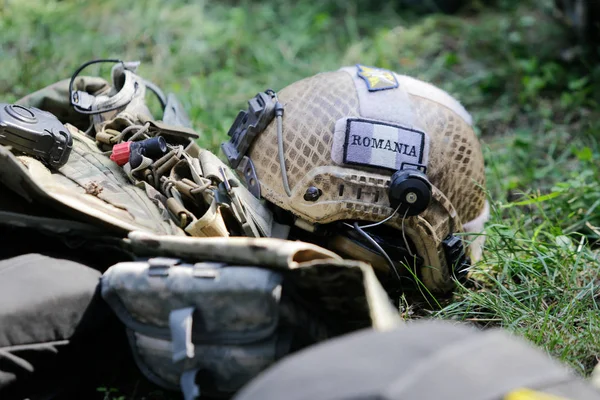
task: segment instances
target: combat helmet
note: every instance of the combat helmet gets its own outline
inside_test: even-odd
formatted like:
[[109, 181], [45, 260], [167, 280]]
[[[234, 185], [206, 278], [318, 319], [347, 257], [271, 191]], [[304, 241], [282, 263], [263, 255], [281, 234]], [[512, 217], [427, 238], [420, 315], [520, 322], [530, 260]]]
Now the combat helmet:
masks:
[[221, 145], [230, 164], [242, 176], [251, 192], [272, 204], [276, 215], [292, 227], [290, 237], [315, 242], [344, 256], [369, 262], [385, 281], [420, 282], [433, 293], [446, 293], [454, 287], [455, 278], [463, 278], [471, 262], [479, 259], [483, 226], [489, 213], [485, 193], [484, 161], [480, 145], [473, 128], [472, 117], [456, 99], [438, 87], [417, 79], [380, 68], [357, 65], [314, 75], [293, 83], [277, 93], [271, 90], [260, 93], [248, 102], [248, 110], [240, 112], [229, 131], [230, 140]]

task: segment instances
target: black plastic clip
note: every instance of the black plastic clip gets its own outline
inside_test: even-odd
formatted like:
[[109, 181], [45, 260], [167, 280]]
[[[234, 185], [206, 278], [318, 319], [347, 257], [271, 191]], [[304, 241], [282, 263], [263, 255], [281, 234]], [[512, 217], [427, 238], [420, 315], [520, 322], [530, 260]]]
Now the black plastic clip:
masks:
[[[276, 108], [282, 112], [282, 107], [276, 107], [277, 101], [273, 91], [269, 90], [258, 94], [248, 102], [248, 109], [245, 111], [240, 111], [227, 134], [232, 138], [228, 141], [222, 143], [221, 147], [229, 163], [232, 168], [237, 168], [256, 136], [264, 130], [273, 119], [275, 115]], [[273, 92], [273, 95], [268, 94]]]
[[180, 259], [160, 257], [155, 257], [157, 258], [152, 258], [147, 261], [148, 265], [148, 276], [168, 276], [168, 272], [170, 267], [180, 264]]
[[455, 277], [461, 282], [465, 281], [471, 263], [469, 258], [466, 255], [464, 244], [460, 237], [450, 234], [442, 242], [448, 266], [452, 271]]

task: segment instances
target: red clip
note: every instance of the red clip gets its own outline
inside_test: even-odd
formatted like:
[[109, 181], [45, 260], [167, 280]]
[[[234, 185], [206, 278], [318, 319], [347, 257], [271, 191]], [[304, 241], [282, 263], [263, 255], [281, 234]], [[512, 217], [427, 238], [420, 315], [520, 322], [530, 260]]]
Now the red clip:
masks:
[[130, 151], [131, 142], [125, 142], [114, 145], [113, 147], [110, 159], [120, 166], [124, 165], [129, 161]]

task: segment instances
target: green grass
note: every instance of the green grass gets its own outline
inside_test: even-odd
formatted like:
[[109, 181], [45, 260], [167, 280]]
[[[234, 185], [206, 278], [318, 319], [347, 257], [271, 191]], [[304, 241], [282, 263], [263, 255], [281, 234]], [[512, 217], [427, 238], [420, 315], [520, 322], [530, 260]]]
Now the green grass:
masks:
[[[358, 63], [385, 67], [432, 82], [453, 94], [472, 112], [484, 150], [492, 218], [488, 226], [484, 259], [475, 266], [469, 286], [458, 290], [453, 300], [442, 309], [419, 310], [419, 316], [472, 321], [485, 326], [500, 326], [523, 336], [573, 367], [579, 374], [588, 375], [600, 356], [599, 269], [598, 242], [600, 238], [600, 115], [598, 104], [600, 89], [596, 49], [576, 46], [569, 31], [554, 21], [547, 0], [526, 2], [503, 0], [483, 8], [477, 1], [456, 15], [423, 15], [382, 2], [371, 6], [367, 0], [350, 5], [340, 1], [241, 1], [187, 2], [182, 0], [135, 2], [108, 0], [100, 2], [42, 0], [20, 1], [0, 1], [0, 57], [0, 90], [7, 103], [55, 81], [69, 77], [78, 66], [89, 59], [111, 57], [142, 61], [141, 74], [166, 90], [178, 93], [202, 137], [199, 144], [216, 151], [237, 113], [254, 94], [267, 88], [279, 89], [294, 81], [321, 71]], [[107, 73], [109, 67], [91, 68], [88, 73]]]

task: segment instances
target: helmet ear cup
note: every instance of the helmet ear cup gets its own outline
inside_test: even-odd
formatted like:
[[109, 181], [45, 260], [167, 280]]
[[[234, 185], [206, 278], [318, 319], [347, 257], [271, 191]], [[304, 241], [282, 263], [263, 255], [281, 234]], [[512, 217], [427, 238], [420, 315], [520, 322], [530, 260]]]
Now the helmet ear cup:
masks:
[[390, 184], [388, 190], [388, 197], [392, 208], [396, 209], [400, 205], [398, 211], [401, 215], [414, 216], [423, 212], [429, 205], [431, 201], [432, 193], [431, 184], [424, 172], [414, 169], [396, 171], [392, 176], [390, 180]]

